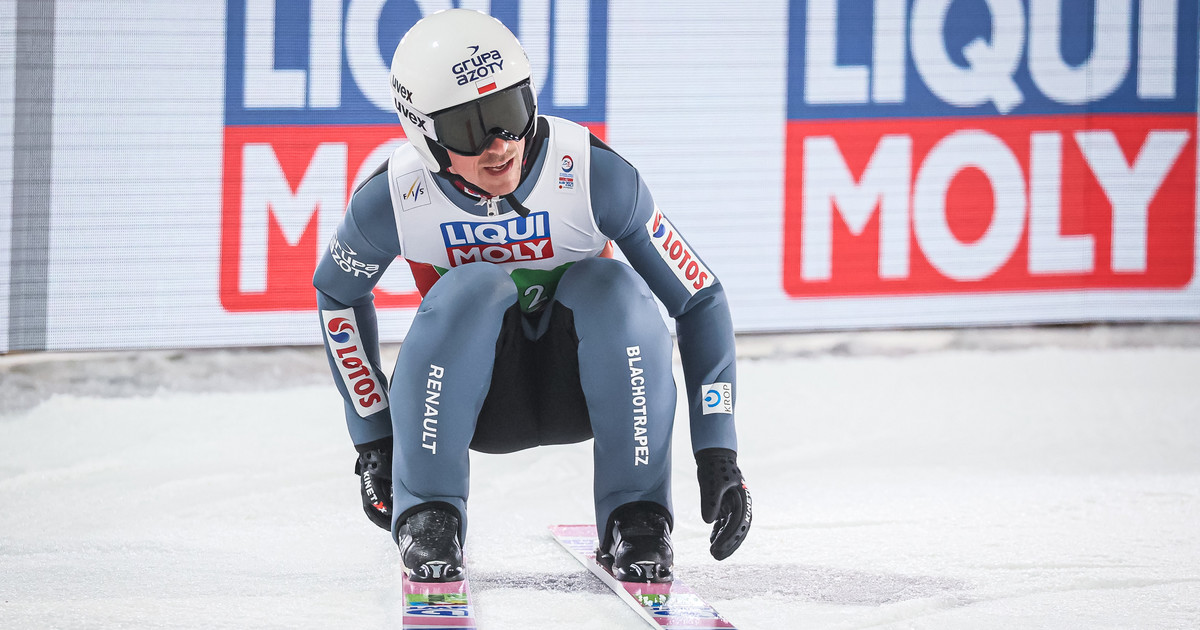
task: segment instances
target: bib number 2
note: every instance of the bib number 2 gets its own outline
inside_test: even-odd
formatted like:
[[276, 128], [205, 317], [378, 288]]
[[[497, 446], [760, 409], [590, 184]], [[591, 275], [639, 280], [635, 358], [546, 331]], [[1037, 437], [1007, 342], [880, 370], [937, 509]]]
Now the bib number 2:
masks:
[[523, 296], [530, 299], [525, 308], [526, 312], [531, 312], [539, 308], [546, 299], [545, 292], [545, 287], [542, 285], [531, 285], [524, 291]]

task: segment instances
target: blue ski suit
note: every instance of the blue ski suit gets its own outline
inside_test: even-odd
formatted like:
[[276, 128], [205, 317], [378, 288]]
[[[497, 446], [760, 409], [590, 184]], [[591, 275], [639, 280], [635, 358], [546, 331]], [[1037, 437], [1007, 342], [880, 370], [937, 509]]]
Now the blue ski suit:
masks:
[[[594, 437], [594, 497], [597, 528], [602, 534], [614, 509], [631, 502], [651, 501], [671, 513], [671, 441], [677, 395], [672, 369], [672, 341], [654, 298], [674, 317], [689, 406], [692, 451], [710, 448], [737, 449], [732, 403], [736, 392], [734, 335], [723, 286], [657, 207], [637, 170], [585, 128], [561, 119], [540, 116], [536, 133], [529, 137], [523, 178], [514, 195], [530, 213], [522, 218], [505, 200], [481, 198], [426, 169], [414, 149], [405, 144], [355, 191], [334, 239], [320, 261], [314, 279], [329, 362], [345, 404], [348, 431], [356, 447], [393, 439], [393, 536], [406, 514], [428, 502], [448, 504], [459, 510], [465, 539], [470, 451], [507, 452], [540, 445], [578, 442]], [[400, 256], [409, 262], [423, 298], [402, 346], [388, 387], [381, 365], [372, 290], [387, 266]], [[629, 264], [610, 257], [614, 242]]]

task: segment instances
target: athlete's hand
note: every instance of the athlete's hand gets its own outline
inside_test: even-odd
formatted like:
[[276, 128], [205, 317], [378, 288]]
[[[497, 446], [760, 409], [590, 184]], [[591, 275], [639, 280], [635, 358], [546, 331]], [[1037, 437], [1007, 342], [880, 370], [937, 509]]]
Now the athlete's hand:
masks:
[[752, 521], [752, 502], [737, 462], [736, 452], [728, 449], [710, 448], [696, 453], [701, 499], [701, 515], [706, 523], [715, 523], [710, 539], [710, 553], [718, 560], [723, 560], [735, 552], [745, 539]]
[[365, 513], [372, 522], [386, 530], [391, 531], [393, 506], [392, 487], [392, 439], [389, 438], [361, 446], [354, 472], [360, 476], [360, 492]]

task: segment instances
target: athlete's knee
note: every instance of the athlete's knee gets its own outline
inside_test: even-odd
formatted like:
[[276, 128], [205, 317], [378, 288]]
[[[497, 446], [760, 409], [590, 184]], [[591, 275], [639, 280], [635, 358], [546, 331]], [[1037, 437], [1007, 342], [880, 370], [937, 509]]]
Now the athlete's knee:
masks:
[[510, 276], [499, 266], [488, 264], [468, 264], [453, 268], [438, 280], [423, 299], [419, 312], [437, 309], [454, 309], [465, 307], [475, 311], [495, 311], [501, 313], [517, 300], [517, 289]]
[[612, 309], [619, 309], [626, 314], [639, 307], [653, 311], [657, 318], [657, 308], [650, 290], [643, 279], [629, 266], [617, 260], [596, 257], [577, 262], [565, 272], [557, 290], [558, 300], [574, 310], [584, 309], [602, 312]]
[[[639, 372], [653, 363], [656, 375], [646, 379], [656, 382], [663, 381], [673, 383], [669, 367], [672, 348], [670, 333], [662, 317], [658, 305], [644, 280], [629, 266], [618, 261], [603, 259], [590, 259], [576, 264], [566, 273], [579, 272], [570, 279], [565, 274], [559, 286], [557, 298], [560, 304], [571, 312], [575, 329], [581, 340], [587, 338], [603, 346], [622, 348], [627, 352], [638, 352], [636, 362], [640, 362]], [[586, 351], [581, 343], [581, 357], [596, 349], [596, 345], [589, 345]]]

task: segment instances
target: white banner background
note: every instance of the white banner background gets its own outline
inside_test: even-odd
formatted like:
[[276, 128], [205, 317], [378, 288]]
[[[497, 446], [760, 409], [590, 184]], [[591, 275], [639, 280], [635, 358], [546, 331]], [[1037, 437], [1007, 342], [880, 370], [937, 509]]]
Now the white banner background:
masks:
[[[218, 297], [225, 75], [225, 2], [57, 0], [55, 82], [53, 222], [50, 243], [48, 349], [79, 349], [320, 343], [319, 319], [313, 312], [230, 313]], [[612, 0], [609, 11], [607, 140], [640, 169], [658, 203], [727, 287], [738, 331], [778, 331], [891, 326], [932, 326], [1078, 321], [1200, 318], [1199, 272], [1184, 290], [1039, 292], [947, 296], [793, 299], [782, 290], [783, 171], [787, 88], [787, 2], [758, 2], [750, 12], [726, 2], [652, 3]], [[401, 341], [414, 311], [386, 308], [380, 317], [383, 340]], [[11, 184], [0, 179], [0, 231], [10, 224]], [[389, 271], [388, 286], [411, 288], [407, 265], [399, 262]], [[0, 64], [0, 95], [11, 94], [11, 63]], [[7, 307], [7, 265], [0, 265], [0, 315]], [[10, 28], [13, 2], [0, 6], [0, 29]], [[4, 51], [13, 38], [0, 38], [0, 60], [13, 58]], [[0, 162], [12, 154], [0, 144]], [[13, 106], [0, 97], [0, 113]], [[0, 127], [0, 143], [12, 137]]]
[[7, 351], [9, 347], [10, 264], [12, 243], [13, 155], [14, 131], [15, 28], [16, 2], [0, 3], [0, 353]]

